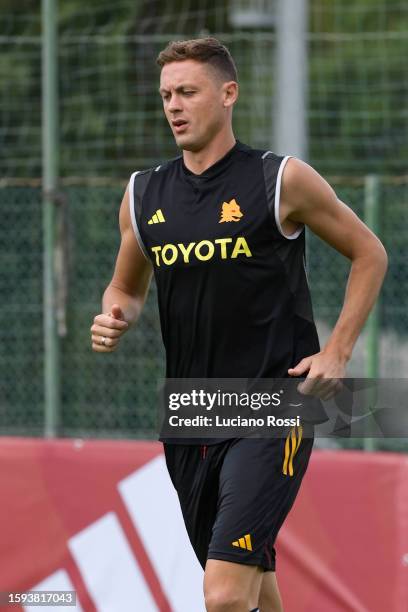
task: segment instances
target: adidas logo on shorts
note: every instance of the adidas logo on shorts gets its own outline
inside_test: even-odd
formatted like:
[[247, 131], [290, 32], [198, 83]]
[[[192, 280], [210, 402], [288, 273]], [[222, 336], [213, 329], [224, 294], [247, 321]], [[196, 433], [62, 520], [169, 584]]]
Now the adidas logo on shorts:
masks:
[[251, 538], [250, 534], [246, 534], [246, 535], [242, 537], [237, 540], [232, 542], [232, 545], [243, 549], [252, 551], [252, 547]]

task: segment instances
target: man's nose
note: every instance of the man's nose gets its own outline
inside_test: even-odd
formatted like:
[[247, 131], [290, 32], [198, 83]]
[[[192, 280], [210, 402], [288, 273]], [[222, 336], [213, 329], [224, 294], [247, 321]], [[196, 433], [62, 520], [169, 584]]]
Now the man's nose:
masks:
[[169, 112], [174, 112], [180, 110], [181, 110], [181, 103], [180, 96], [173, 94], [170, 99], [168, 104], [168, 108]]

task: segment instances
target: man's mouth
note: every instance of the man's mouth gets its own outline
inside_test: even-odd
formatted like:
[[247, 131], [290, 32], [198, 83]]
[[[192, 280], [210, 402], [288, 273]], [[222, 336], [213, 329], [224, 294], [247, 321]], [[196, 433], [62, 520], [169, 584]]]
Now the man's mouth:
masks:
[[172, 123], [173, 128], [176, 133], [179, 133], [185, 130], [188, 124], [188, 122], [184, 120], [180, 119], [176, 119], [178, 120], [173, 120]]

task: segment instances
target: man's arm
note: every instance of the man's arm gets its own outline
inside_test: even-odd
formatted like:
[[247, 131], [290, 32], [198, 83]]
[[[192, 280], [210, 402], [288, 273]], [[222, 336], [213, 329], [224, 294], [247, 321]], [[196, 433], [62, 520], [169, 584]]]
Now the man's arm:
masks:
[[[293, 376], [298, 376], [308, 372], [309, 379], [334, 378], [341, 378], [345, 376], [346, 365], [351, 356], [354, 345], [373, 306], [379, 293], [387, 268], [387, 255], [381, 242], [345, 203], [340, 201], [331, 187], [317, 172], [304, 162], [291, 158], [287, 163], [283, 175], [280, 211], [280, 218], [283, 231], [292, 232], [298, 223], [306, 224], [313, 232], [346, 257], [350, 259], [352, 263], [342, 310], [330, 337], [320, 353], [306, 358], [288, 372]], [[319, 384], [311, 380], [303, 389], [310, 391], [312, 385]]]
[[151, 265], [142, 252], [136, 239], [130, 217], [128, 188], [126, 190], [120, 208], [119, 220], [121, 235], [121, 242], [112, 279], [104, 293], [102, 303], [102, 313], [95, 317], [91, 329], [93, 350], [99, 352], [111, 352], [115, 350], [121, 337], [138, 318], [144, 305], [150, 283], [152, 271]]

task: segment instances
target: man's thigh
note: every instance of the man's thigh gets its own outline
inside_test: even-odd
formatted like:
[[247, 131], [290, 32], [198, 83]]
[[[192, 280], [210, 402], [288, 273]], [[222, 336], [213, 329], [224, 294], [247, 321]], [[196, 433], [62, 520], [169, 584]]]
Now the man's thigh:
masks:
[[198, 445], [183, 445], [165, 444], [164, 447], [167, 466], [173, 484], [177, 492], [187, 532], [194, 551], [203, 569], [206, 565], [208, 549], [218, 508], [219, 477], [225, 455], [232, 441], [228, 441], [206, 447]]
[[234, 439], [202, 449], [198, 446], [165, 445], [166, 462], [173, 483], [177, 491], [188, 535], [201, 565], [205, 569], [207, 558], [247, 565], [259, 566], [266, 570], [275, 570], [275, 555], [274, 542], [279, 529], [294, 501], [307, 465], [313, 443], [313, 439], [302, 438], [298, 430], [293, 430], [287, 439]]
[[241, 439], [234, 441], [225, 455], [220, 474], [217, 515], [214, 523], [207, 559], [215, 559], [262, 567], [265, 570], [275, 571], [275, 554], [274, 543], [279, 530], [294, 502], [307, 467], [314, 439], [302, 437], [301, 432], [297, 429], [290, 432], [288, 438], [256, 439]]

